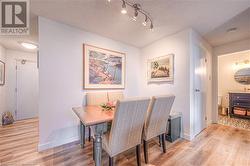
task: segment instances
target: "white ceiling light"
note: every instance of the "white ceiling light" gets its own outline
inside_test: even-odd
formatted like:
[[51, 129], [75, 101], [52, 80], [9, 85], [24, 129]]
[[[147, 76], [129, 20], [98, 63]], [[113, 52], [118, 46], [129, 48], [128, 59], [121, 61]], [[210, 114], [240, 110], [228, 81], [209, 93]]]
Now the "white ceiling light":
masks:
[[24, 42], [19, 43], [25, 48], [27, 49], [31, 49], [32, 50], [37, 48], [37, 45], [36, 45], [32, 43]]

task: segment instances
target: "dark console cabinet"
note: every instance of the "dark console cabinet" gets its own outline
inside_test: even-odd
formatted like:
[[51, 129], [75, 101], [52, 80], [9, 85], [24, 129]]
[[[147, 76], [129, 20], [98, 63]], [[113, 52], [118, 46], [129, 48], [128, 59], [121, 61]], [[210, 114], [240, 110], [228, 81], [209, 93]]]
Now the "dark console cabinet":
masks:
[[230, 117], [232, 117], [245, 118], [250, 119], [250, 93], [229, 93], [229, 113]]

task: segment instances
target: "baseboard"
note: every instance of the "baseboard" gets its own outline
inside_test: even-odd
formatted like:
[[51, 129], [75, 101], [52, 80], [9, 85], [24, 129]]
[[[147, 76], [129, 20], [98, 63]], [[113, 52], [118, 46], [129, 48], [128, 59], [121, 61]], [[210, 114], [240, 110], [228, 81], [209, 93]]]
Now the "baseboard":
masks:
[[38, 148], [38, 152], [39, 152], [49, 149], [60, 146], [66, 144], [71, 143], [77, 141], [79, 141], [79, 137], [70, 137], [72, 138], [65, 139], [62, 141], [63, 140], [59, 140], [55, 141], [57, 140], [51, 142], [40, 144], [39, 142]]
[[191, 141], [192, 140], [191, 136], [187, 133], [184, 132], [183, 136], [181, 137], [184, 139]]

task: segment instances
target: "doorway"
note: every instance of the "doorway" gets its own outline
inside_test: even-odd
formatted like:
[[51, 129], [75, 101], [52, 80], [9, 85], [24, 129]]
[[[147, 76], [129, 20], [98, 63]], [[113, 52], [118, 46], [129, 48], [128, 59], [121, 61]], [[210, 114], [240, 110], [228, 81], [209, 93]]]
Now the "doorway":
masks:
[[[217, 60], [218, 62], [218, 71], [217, 69], [218, 77], [218, 83], [217, 81], [218, 89], [217, 93], [218, 95], [218, 107], [217, 111], [218, 121], [219, 124], [241, 128], [250, 130], [250, 82], [250, 50], [247, 51], [237, 52], [218, 56]], [[241, 71], [249, 71], [242, 74]]]
[[37, 63], [38, 62], [29, 60], [23, 59], [19, 60], [16, 60], [16, 107], [15, 114], [16, 120], [20, 120], [38, 117], [38, 97], [39, 93], [38, 80], [38, 72]]

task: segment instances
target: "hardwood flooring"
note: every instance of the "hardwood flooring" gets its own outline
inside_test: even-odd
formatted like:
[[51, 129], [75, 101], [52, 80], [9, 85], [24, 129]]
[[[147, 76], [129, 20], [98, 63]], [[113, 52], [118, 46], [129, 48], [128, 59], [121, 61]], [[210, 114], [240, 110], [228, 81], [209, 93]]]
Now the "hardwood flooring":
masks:
[[[162, 166], [234, 166], [250, 166], [250, 131], [219, 125], [211, 125], [191, 142], [182, 139], [171, 144], [167, 143], [167, 153], [163, 154], [157, 140], [154, 140], [149, 143], [149, 165]], [[19, 121], [12, 125], [3, 127], [0, 127], [0, 166], [81, 166], [94, 165], [92, 158], [92, 143], [86, 142], [86, 147], [82, 150], [78, 142], [75, 142], [39, 153], [37, 150], [39, 132], [38, 131], [38, 119], [28, 119], [30, 120]], [[132, 150], [116, 157], [115, 160], [116, 165], [129, 166], [136, 166], [135, 150]], [[103, 154], [104, 166], [108, 165], [108, 156], [104, 151]], [[141, 154], [142, 163], [144, 163], [143, 153], [142, 156]]]

